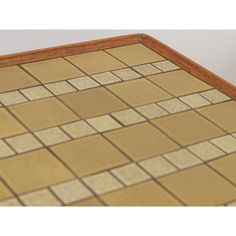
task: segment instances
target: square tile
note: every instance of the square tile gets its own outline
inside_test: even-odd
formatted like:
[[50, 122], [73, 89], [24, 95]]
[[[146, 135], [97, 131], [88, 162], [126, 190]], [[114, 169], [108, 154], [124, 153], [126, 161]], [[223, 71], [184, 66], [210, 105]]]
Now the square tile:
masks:
[[142, 76], [133, 70], [129, 68], [124, 68], [126, 69], [122, 69], [113, 71], [112, 72], [123, 80], [129, 80], [136, 79], [141, 77]]
[[96, 131], [84, 121], [78, 121], [76, 122], [75, 122], [64, 125], [61, 126], [62, 129], [73, 138], [78, 138], [90, 135], [96, 133]]
[[106, 133], [105, 135], [108, 139], [122, 150], [131, 158], [135, 161], [158, 155], [165, 152], [174, 150], [178, 147], [176, 144], [163, 134], [157, 129], [148, 123], [142, 123], [138, 124], [124, 128]]
[[132, 164], [125, 165], [121, 167], [116, 168], [110, 171], [118, 178], [118, 179], [126, 185], [128, 186], [131, 185], [150, 179], [151, 177], [147, 174], [139, 167], [134, 163], [130, 163]]
[[27, 100], [22, 94], [17, 91], [12, 91], [14, 92], [9, 92], [0, 94], [0, 102], [6, 106], [7, 106], [20, 103], [24, 102], [28, 101]]
[[98, 82], [103, 85], [110, 84], [114, 83], [119, 82], [122, 80], [120, 79], [115, 75], [110, 72], [104, 72], [99, 74], [93, 75], [92, 74], [92, 78], [93, 78]]
[[42, 86], [37, 86], [35, 87], [29, 88], [21, 90], [22, 93], [30, 100], [35, 100], [43, 98], [45, 98], [53, 96], [49, 91]]
[[175, 140], [182, 145], [189, 145], [198, 142], [213, 138], [224, 134], [224, 132], [222, 131], [212, 123], [205, 119], [194, 111], [188, 111], [179, 113], [159, 118], [153, 120], [152, 122], [158, 127], [170, 136]]
[[24, 134], [17, 136], [9, 138], [6, 139], [6, 142], [18, 153], [20, 153], [32, 150], [37, 149], [42, 147], [42, 145], [32, 134], [28, 133], [26, 134]]
[[56, 59], [52, 59], [35, 62], [24, 64], [22, 66], [24, 69], [28, 71], [39, 80], [43, 83], [47, 83], [65, 80], [72, 78], [78, 77], [84, 74], [77, 68], [62, 58], [54, 58]]
[[6, 157], [10, 156], [16, 153], [2, 140], [0, 140], [0, 159]]
[[26, 130], [9, 112], [4, 108], [0, 108], [0, 117], [1, 125], [0, 134], [0, 138], [4, 138], [6, 137], [16, 135], [25, 132]]
[[71, 204], [70, 206], [82, 206], [89, 207], [104, 206], [104, 205], [98, 198], [94, 197], [91, 198], [77, 202]]
[[65, 143], [59, 144], [55, 146], [51, 147], [52, 151], [70, 167], [79, 177], [95, 173], [101, 171], [127, 163], [128, 159], [120, 152], [105, 139], [99, 135], [94, 135], [75, 140]]
[[68, 122], [74, 121], [79, 119], [77, 116], [58, 100], [55, 98], [46, 98], [46, 99], [34, 101], [26, 103], [15, 105], [10, 107], [10, 110], [28, 127], [32, 130], [35, 131], [40, 129], [49, 128], [49, 127], [59, 125]]
[[236, 206], [236, 201], [234, 201], [229, 203], [228, 202], [227, 206]]
[[105, 114], [113, 112], [127, 108], [127, 105], [114, 95], [104, 88], [100, 87], [100, 88], [89, 89], [89, 90], [72, 93], [60, 96], [63, 102], [67, 105], [80, 116], [83, 118], [88, 118], [96, 116], [105, 115]]
[[193, 108], [198, 108], [204, 106], [212, 104], [204, 98], [197, 94], [191, 94], [193, 95], [189, 95], [178, 98], [189, 106]]
[[222, 151], [214, 145], [208, 141], [206, 141], [188, 147], [188, 149], [196, 155], [201, 159], [204, 161], [208, 161], [216, 158], [220, 156], [224, 155], [224, 152]]
[[182, 70], [178, 70], [178, 71], [167, 72], [165, 73], [153, 75], [148, 77], [148, 79], [149, 79], [156, 84], [170, 93], [175, 96], [181, 96], [206, 90], [210, 89], [211, 87], [202, 81], [198, 79], [192, 75]]
[[71, 84], [79, 90], [83, 90], [96, 87], [100, 86], [96, 81], [92, 79], [88, 76], [82, 76], [84, 77], [76, 78], [69, 80], [70, 85]]
[[174, 99], [171, 99], [164, 101], [158, 103], [158, 105], [162, 107], [166, 110], [171, 113], [175, 113], [188, 110], [191, 109], [188, 106], [176, 98], [172, 98]]
[[106, 51], [117, 58], [130, 66], [153, 62], [163, 60], [164, 58], [147, 47], [142, 44], [139, 43], [139, 44], [130, 45], [126, 46], [118, 47], [106, 50]]
[[155, 62], [157, 63], [152, 63], [153, 65], [159, 69], [164, 72], [166, 72], [179, 69], [181, 68], [179, 67], [173, 63], [169, 61], [165, 60], [166, 61]]
[[39, 84], [39, 82], [37, 81], [27, 73], [18, 66], [10, 66], [8, 67], [0, 68], [0, 82], [1, 86], [0, 89], [0, 93], [29, 87]]
[[59, 82], [47, 84], [44, 86], [46, 87], [55, 95], [59, 95], [68, 93], [76, 91], [77, 90], [68, 83], [69, 82], [63, 81], [61, 82]]
[[89, 74], [93, 74], [100, 73], [106, 71], [114, 70], [126, 67], [125, 65], [118, 60], [107, 53], [103, 51], [93, 51], [95, 52], [84, 53], [70, 56], [66, 57], [67, 59], [82, 70]]
[[134, 80], [107, 86], [107, 88], [113, 92], [122, 99], [126, 101], [129, 105], [134, 106], [138, 106], [163, 100], [170, 98], [172, 97], [163, 90], [153, 84], [146, 79], [140, 79], [138, 80]]
[[4, 183], [0, 180], [0, 201], [7, 198], [13, 197], [13, 194], [12, 193]]
[[153, 181], [147, 181], [143, 183], [142, 183], [110, 193], [101, 196], [101, 199], [107, 204], [111, 206], [177, 206], [181, 205], [178, 201], [158, 184]]
[[200, 165], [189, 169], [174, 173], [170, 175], [160, 178], [159, 181], [174, 194], [181, 199], [188, 205], [195, 206], [204, 206], [221, 205], [236, 198], [236, 188], [231, 184], [211, 169], [204, 165]]
[[60, 206], [61, 204], [51, 192], [47, 189], [44, 189], [33, 192], [27, 193], [23, 195], [20, 196], [21, 201], [27, 206]]
[[229, 101], [227, 102], [226, 102], [210, 106], [198, 109], [199, 112], [206, 117], [212, 121], [223, 129], [228, 132], [235, 132], [236, 130], [236, 121], [235, 123], [236, 117], [236, 101]]
[[21, 194], [41, 188], [42, 188], [64, 181], [68, 180], [73, 178], [73, 176], [50, 152], [45, 149], [41, 149], [39, 150], [16, 156], [13, 158], [6, 159], [0, 161], [0, 174], [17, 194]]
[[118, 120], [124, 125], [126, 126], [127, 125], [133, 124], [145, 121], [146, 119], [134, 110], [132, 109], [128, 109], [126, 110], [121, 111], [113, 113], [112, 112], [112, 116], [116, 118]]
[[217, 103], [225, 101], [230, 100], [230, 97], [229, 97], [216, 89], [211, 89], [213, 90], [206, 91], [199, 94], [204, 97], [209, 100], [209, 101], [213, 103]]
[[97, 174], [83, 178], [83, 180], [95, 193], [99, 195], [102, 194], [119, 189], [123, 187], [123, 185], [108, 172], [103, 172], [98, 174]]
[[104, 132], [109, 130], [116, 129], [122, 127], [122, 126], [109, 115], [105, 115], [103, 116], [87, 119], [87, 122], [99, 132]]
[[55, 185], [51, 187], [52, 191], [66, 204], [84, 199], [91, 197], [93, 195], [89, 189], [84, 186], [79, 180], [75, 179], [76, 180], [73, 180]]
[[222, 137], [221, 137], [211, 140], [212, 144], [213, 143], [227, 153], [230, 153], [236, 151], [236, 138], [233, 137], [229, 135], [227, 135]]
[[160, 156], [152, 158], [139, 162], [139, 166], [140, 165], [149, 173], [154, 177], [156, 178], [161, 176], [169, 174], [173, 172], [177, 171], [177, 168], [167, 161], [167, 160]]
[[42, 131], [35, 132], [35, 134], [46, 146], [50, 146], [59, 143], [64, 142], [70, 140], [69, 136], [66, 135], [60, 128], [56, 127], [52, 128], [51, 128], [44, 130], [40, 130]]
[[150, 64], [143, 64], [145, 65], [141, 65], [133, 67], [134, 71], [135, 70], [144, 76], [148, 76], [149, 75], [161, 73], [161, 71], [155, 67]]
[[9, 207], [10, 206], [15, 206], [13, 207], [17, 206], [21, 206], [21, 203], [15, 198], [9, 198], [11, 199], [4, 200], [0, 202], [0, 206], [5, 206]]

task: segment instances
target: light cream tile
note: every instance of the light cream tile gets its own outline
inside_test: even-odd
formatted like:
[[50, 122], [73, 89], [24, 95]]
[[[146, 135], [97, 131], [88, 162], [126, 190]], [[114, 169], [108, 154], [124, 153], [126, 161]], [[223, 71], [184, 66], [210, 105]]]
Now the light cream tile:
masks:
[[118, 77], [110, 72], [103, 72], [105, 73], [95, 74], [97, 75], [92, 75], [92, 78], [96, 80], [98, 82], [103, 85], [115, 83], [121, 81]]
[[229, 203], [228, 202], [227, 206], [236, 206], [236, 201], [234, 201]]
[[158, 177], [177, 171], [177, 168], [171, 164], [166, 160], [163, 157], [160, 156], [152, 158], [139, 162], [139, 166], [140, 165], [155, 178]]
[[52, 96], [53, 96], [49, 91], [42, 86], [38, 86], [34, 87], [25, 89], [23, 89], [21, 91], [28, 99], [33, 100], [44, 98], [46, 98]]
[[123, 187], [123, 185], [108, 172], [103, 172], [98, 174], [97, 174], [83, 178], [83, 181], [97, 194], [103, 194], [114, 190], [119, 189]]
[[47, 84], [45, 85], [53, 94], [58, 95], [69, 93], [77, 90], [68, 83], [69, 82], [63, 81], [61, 82], [59, 82]]
[[142, 76], [133, 70], [129, 68], [124, 68], [126, 69], [115, 70], [117, 71], [112, 71], [115, 75], [119, 76], [122, 80], [129, 80], [136, 79], [141, 77]]
[[68, 134], [73, 138], [78, 138], [82, 137], [96, 133], [96, 131], [84, 121], [78, 121], [69, 124], [63, 125], [60, 127]]
[[17, 206], [21, 206], [21, 203], [15, 198], [11, 198], [9, 199], [5, 199], [7, 200], [0, 201], [0, 206], [15, 206], [13, 207]]
[[159, 105], [166, 110], [171, 113], [175, 113], [191, 109], [185, 104], [176, 98], [174, 98], [172, 99], [166, 100], [162, 102], [159, 102], [158, 105]]
[[193, 95], [189, 95], [181, 97], [179, 99], [188, 105], [193, 108], [197, 108], [205, 106], [211, 104], [211, 103], [204, 98], [197, 94], [191, 94]]
[[51, 192], [47, 189], [44, 189], [40, 190], [28, 193], [20, 196], [21, 201], [27, 206], [60, 206], [61, 204]]
[[56, 127], [52, 128], [51, 128], [44, 130], [40, 130], [42, 131], [35, 132], [35, 135], [47, 146], [48, 146], [63, 142], [70, 140], [69, 136], [66, 135], [60, 128]]
[[134, 184], [150, 179], [151, 177], [143, 171], [140, 167], [133, 163], [120, 167], [116, 168], [110, 171], [126, 185], [130, 185]]
[[98, 83], [89, 77], [88, 76], [84, 76], [82, 77], [76, 78], [68, 80], [69, 82], [70, 83], [75, 87], [80, 90], [82, 90], [86, 89], [101, 86]]
[[187, 150], [186, 149], [182, 149], [164, 155], [165, 158], [172, 163], [177, 167], [180, 169], [181, 169], [193, 166], [198, 164], [202, 162], [201, 161], [191, 153]]
[[231, 153], [235, 151], [236, 151], [236, 138], [235, 138], [230, 135], [226, 135], [226, 136], [221, 137], [211, 140], [211, 142], [215, 144], [217, 146], [223, 150], [227, 153]]
[[219, 149], [211, 143], [209, 141], [205, 141], [188, 147], [188, 149], [204, 161], [206, 161], [214, 159], [220, 156], [224, 155], [224, 152]]
[[200, 93], [200, 95], [204, 97], [213, 103], [217, 103], [225, 101], [230, 100], [230, 97], [227, 96], [221, 92], [216, 89], [212, 89], [214, 90], [211, 90]]
[[155, 62], [157, 63], [152, 63], [152, 65], [153, 65], [159, 69], [164, 72], [166, 72], [179, 69], [181, 68], [171, 62], [166, 60], [165, 61]]
[[6, 139], [6, 142], [13, 148], [18, 152], [16, 153], [20, 153], [35, 149], [40, 148], [43, 146], [32, 134], [28, 133], [26, 134], [24, 134], [9, 138]]
[[17, 91], [12, 91], [14, 92], [9, 92], [0, 94], [0, 102], [6, 106], [7, 106], [20, 103], [24, 102], [28, 101], [27, 100], [21, 93]]
[[0, 158], [2, 158], [10, 156], [16, 153], [2, 140], [0, 140]]
[[79, 180], [75, 179], [67, 182], [56, 185], [51, 187], [52, 191], [66, 204], [84, 199], [91, 197], [93, 195], [89, 189], [83, 184]]
[[146, 119], [134, 110], [132, 109], [129, 109], [125, 110], [117, 112], [112, 113], [113, 118], [114, 117], [122, 123], [122, 124], [127, 125], [138, 123], [146, 120]]
[[161, 73], [161, 71], [155, 67], [150, 64], [144, 64], [146, 65], [142, 65], [133, 67], [133, 69], [134, 69], [140, 73], [141, 74], [145, 76], [156, 74]]

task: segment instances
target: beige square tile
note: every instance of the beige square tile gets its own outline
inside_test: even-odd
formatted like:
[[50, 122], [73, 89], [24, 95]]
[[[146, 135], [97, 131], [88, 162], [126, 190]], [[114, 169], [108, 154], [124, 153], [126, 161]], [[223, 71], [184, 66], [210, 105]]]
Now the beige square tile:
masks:
[[213, 103], [217, 103], [225, 101], [232, 99], [231, 98], [221, 92], [216, 89], [212, 89], [214, 90], [211, 90], [200, 93], [200, 95], [204, 97], [209, 100], [209, 101]]
[[68, 134], [73, 138], [78, 138], [90, 135], [96, 133], [96, 131], [84, 121], [78, 121], [69, 124], [63, 125], [60, 127]]
[[0, 159], [6, 157], [10, 156], [16, 153], [2, 140], [0, 140]]
[[60, 206], [61, 204], [51, 192], [47, 189], [44, 189], [33, 192], [27, 193], [23, 195], [20, 196], [21, 201], [27, 206]]
[[32, 134], [28, 133], [26, 134], [24, 134], [17, 136], [9, 138], [6, 139], [6, 141], [10, 146], [15, 149], [17, 153], [20, 153], [36, 149], [40, 148], [43, 146]]
[[49, 91], [42, 86], [37, 86], [35, 87], [29, 88], [21, 90], [22, 93], [30, 100], [34, 100], [38, 99], [45, 98], [53, 96]]
[[142, 76], [133, 70], [129, 68], [124, 68], [126, 69], [115, 70], [117, 71], [112, 71], [115, 75], [119, 76], [122, 80], [129, 80], [136, 79], [141, 77]]
[[105, 115], [103, 116], [87, 119], [87, 122], [96, 129], [96, 130], [100, 132], [104, 132], [109, 130], [116, 129], [122, 127], [122, 126], [109, 115]]
[[93, 195], [89, 189], [84, 186], [79, 180], [75, 179], [76, 180], [73, 180], [55, 185], [51, 187], [52, 191], [66, 204], [77, 201], [85, 199], [90, 197], [93, 196]]
[[152, 158], [139, 162], [139, 166], [140, 165], [149, 173], [154, 177], [156, 178], [161, 176], [169, 174], [173, 172], [177, 171], [177, 168], [167, 161], [167, 160], [160, 156]]
[[66, 135], [60, 128], [56, 127], [52, 128], [51, 128], [44, 130], [36, 132], [35, 131], [35, 135], [47, 146], [50, 146], [59, 143], [64, 142], [70, 140], [69, 136]]
[[99, 195], [102, 194], [122, 188], [123, 186], [121, 183], [108, 172], [103, 172], [101, 173], [86, 177], [83, 178], [83, 180], [95, 193]]
[[179, 99], [188, 105], [193, 108], [197, 108], [205, 106], [211, 104], [211, 103], [199, 95], [197, 94], [191, 94], [193, 95], [189, 95], [182, 97], [179, 98]]
[[6, 106], [7, 106], [20, 103], [25, 102], [28, 100], [21, 94], [17, 91], [12, 91], [14, 92], [9, 92], [0, 94], [0, 102]]
[[133, 163], [120, 167], [114, 169], [110, 171], [127, 186], [134, 184], [150, 179], [151, 177], [147, 174], [139, 167], [134, 163]]
[[235, 151], [236, 151], [236, 138], [233, 137], [229, 135], [228, 135], [221, 137], [211, 140], [212, 144], [213, 143], [217, 146], [223, 150], [227, 153], [231, 153]]
[[144, 76], [146, 76], [156, 74], [161, 73], [161, 71], [155, 67], [150, 64], [146, 64], [142, 65], [133, 67], [134, 71], [135, 70]]
[[110, 72], [104, 72], [99, 74], [93, 75], [92, 74], [92, 78], [93, 78], [98, 82], [103, 85], [115, 83], [121, 81], [121, 79], [120, 79], [115, 75]]
[[104, 206], [104, 205], [98, 198], [94, 197], [84, 200], [80, 201], [70, 204], [70, 206], [81, 206], [88, 207], [92, 206], [90, 207]]
[[191, 153], [187, 150], [186, 149], [182, 149], [166, 154], [164, 154], [164, 157], [169, 161], [174, 164], [174, 165], [180, 169], [181, 169], [193, 166], [201, 163], [201, 161]]
[[232, 136], [236, 138], [236, 133], [233, 133]]
[[188, 149], [204, 161], [206, 161], [214, 159], [220, 156], [224, 155], [224, 152], [222, 151], [218, 148], [208, 141], [206, 141], [188, 147]]
[[155, 62], [157, 63], [152, 63], [152, 65], [153, 65], [159, 69], [164, 72], [166, 72], [179, 69], [181, 68], [171, 62], [166, 60], [165, 61]]
[[59, 95], [68, 93], [76, 91], [77, 90], [73, 87], [67, 82], [65, 81], [61, 81], [63, 82], [59, 82], [47, 84], [45, 86], [55, 95]]
[[70, 83], [79, 90], [82, 90], [96, 87], [100, 86], [99, 84], [88, 76], [83, 76], [83, 77], [71, 79], [68, 82]]
[[124, 125], [128, 125], [132, 124], [139, 123], [146, 120], [146, 119], [134, 110], [132, 109], [128, 109], [126, 110], [121, 111], [113, 113], [112, 112], [112, 116], [116, 118], [118, 120]]
[[172, 98], [174, 99], [171, 99], [164, 101], [158, 103], [158, 105], [159, 105], [169, 112], [171, 113], [175, 113], [188, 110], [191, 109], [188, 106], [176, 98]]
[[236, 206], [236, 201], [234, 201], [229, 203], [228, 202], [227, 206]]
[[17, 206], [21, 206], [21, 203], [15, 198], [11, 198], [6, 200], [0, 201], [0, 206], [5, 206], [9, 207], [10, 206], [15, 206], [13, 207]]

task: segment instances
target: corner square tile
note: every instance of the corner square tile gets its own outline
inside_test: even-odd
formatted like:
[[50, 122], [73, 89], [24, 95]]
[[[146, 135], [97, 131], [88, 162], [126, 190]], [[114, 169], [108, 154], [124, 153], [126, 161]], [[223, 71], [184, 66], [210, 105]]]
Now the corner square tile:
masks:
[[13, 194], [4, 183], [0, 180], [0, 201], [7, 198], [13, 197]]
[[133, 69], [137, 71], [144, 76], [148, 76], [149, 75], [161, 73], [161, 71], [155, 67], [150, 64], [144, 64], [146, 65], [141, 65], [133, 67]]
[[84, 77], [76, 78], [69, 80], [69, 84], [70, 83], [79, 90], [83, 90], [91, 88], [98, 87], [99, 85], [99, 84], [88, 76], [82, 76]]
[[171, 62], [166, 60], [167, 61], [162, 61], [154, 63], [152, 64], [159, 69], [164, 72], [166, 72], [179, 69], [181, 68]]
[[225, 101], [232, 99], [231, 98], [221, 92], [216, 89], [212, 89], [214, 90], [210, 90], [205, 92], [200, 93], [200, 95], [204, 97], [213, 103], [217, 103]]
[[148, 119], [151, 119], [161, 117], [168, 114], [167, 112], [157, 105], [155, 104], [150, 104], [142, 106], [141, 106], [134, 108], [145, 117]]
[[112, 71], [115, 75], [119, 76], [122, 80], [129, 80], [136, 79], [141, 77], [142, 76], [133, 70], [129, 68], [124, 68], [126, 69], [115, 70], [117, 71]]
[[121, 81], [118, 77], [110, 72], [104, 72], [99, 74], [93, 75], [92, 74], [92, 78], [93, 78], [98, 82], [103, 85], [115, 83]]
[[1, 103], [5, 105], [6, 106], [7, 106], [20, 103], [25, 102], [28, 100], [21, 94], [17, 91], [12, 91], [14, 92], [9, 92], [0, 94], [0, 99]]
[[0, 140], [0, 159], [6, 157], [10, 156], [16, 153], [2, 140]]
[[0, 206], [8, 206], [6, 207], [15, 206], [13, 207], [18, 206], [22, 206], [20, 202], [15, 198], [11, 198], [9, 199], [5, 199], [7, 200], [0, 201]]
[[53, 96], [49, 91], [42, 86], [37, 86], [35, 87], [29, 88], [21, 90], [22, 93], [30, 100], [35, 100], [43, 98], [45, 98]]
[[164, 101], [158, 103], [158, 105], [165, 109], [166, 110], [171, 113], [175, 113], [188, 110], [191, 109], [188, 106], [176, 98], [172, 98], [174, 99], [171, 99]]
[[193, 108], [197, 108], [211, 104], [211, 103], [204, 98], [197, 94], [191, 94], [193, 95], [189, 95], [182, 97], [179, 98], [179, 99], [188, 105]]
[[229, 135], [225, 135], [227, 136], [220, 137], [212, 140], [210, 141], [215, 144], [217, 146], [223, 150], [227, 153], [230, 153], [236, 151], [236, 138], [233, 137]]
[[45, 86], [55, 95], [59, 95], [68, 93], [76, 91], [77, 90], [73, 87], [67, 82], [65, 81], [61, 81], [63, 82], [59, 82], [47, 84]]

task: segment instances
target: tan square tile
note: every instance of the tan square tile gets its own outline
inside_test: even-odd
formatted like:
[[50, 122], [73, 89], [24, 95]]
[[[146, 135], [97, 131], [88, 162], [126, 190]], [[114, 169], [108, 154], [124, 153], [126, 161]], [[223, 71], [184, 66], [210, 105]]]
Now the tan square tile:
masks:
[[35, 135], [47, 146], [50, 146], [59, 143], [64, 142], [70, 140], [70, 139], [60, 128], [56, 127], [52, 128], [51, 128], [44, 130], [36, 132], [35, 131]]
[[9, 138], [6, 139], [6, 141], [10, 146], [15, 149], [17, 153], [20, 153], [32, 150], [37, 149], [42, 147], [42, 145], [34, 136], [29, 133], [25, 134], [24, 134], [17, 136]]
[[221, 137], [211, 140], [212, 144], [213, 143], [217, 146], [223, 150], [227, 153], [230, 153], [236, 151], [236, 138], [233, 137], [229, 135]]
[[28, 63], [21, 66], [28, 71], [43, 83], [47, 83], [59, 81], [68, 79], [76, 77], [83, 75], [83, 73], [78, 69], [74, 66], [62, 58], [54, 58], [56, 59], [52, 59], [35, 62], [29, 63]]
[[166, 72], [179, 69], [181, 68], [171, 62], [166, 60], [167, 61], [162, 61], [154, 63], [152, 64], [159, 69], [164, 72]]
[[138, 80], [134, 80], [107, 86], [107, 88], [113, 92], [132, 106], [137, 106], [159, 101], [171, 98], [171, 96], [164, 91], [147, 80], [145, 79], [140, 79]]
[[188, 106], [176, 98], [172, 98], [174, 99], [171, 99], [164, 101], [158, 103], [158, 105], [159, 105], [169, 112], [171, 113], [175, 113], [188, 110], [191, 109]]
[[61, 204], [51, 192], [47, 189], [44, 189], [33, 192], [27, 193], [23, 195], [20, 196], [21, 201], [27, 206], [60, 206]]
[[150, 157], [158, 155], [165, 152], [174, 150], [178, 147], [176, 144], [163, 134], [157, 129], [148, 123], [142, 123], [138, 124], [124, 128], [106, 133], [105, 136], [109, 139], [122, 150], [130, 157], [134, 160], [141, 160]]
[[68, 134], [73, 138], [78, 138], [90, 135], [96, 133], [96, 131], [84, 121], [78, 121], [69, 124], [63, 125], [60, 127]]
[[68, 93], [76, 91], [77, 90], [73, 87], [67, 82], [65, 81], [61, 81], [63, 82], [59, 82], [47, 84], [45, 86], [55, 95], [59, 95]]
[[31, 102], [15, 105], [10, 107], [10, 110], [28, 127], [32, 130], [35, 131], [41, 129], [48, 128], [52, 126], [59, 125], [68, 122], [74, 121], [79, 119], [75, 114], [71, 112], [68, 108], [55, 98], [47, 98], [45, 99]]
[[126, 46], [118, 47], [106, 50], [108, 52], [112, 55], [119, 59], [130, 66], [153, 62], [162, 60], [165, 59], [153, 51], [142, 44], [133, 44], [135, 45], [130, 45]]
[[127, 108], [127, 105], [114, 95], [105, 89], [101, 87], [99, 88], [89, 89], [89, 90], [78, 92], [72, 93], [65, 95], [60, 96], [64, 103], [66, 104], [80, 116], [83, 118], [88, 118], [102, 115]]
[[179, 113], [155, 119], [152, 122], [158, 127], [173, 138], [175, 140], [182, 145], [189, 145], [198, 142], [213, 138], [224, 134], [224, 132], [222, 131], [213, 124], [195, 112], [193, 111], [187, 111], [185, 112]]
[[211, 87], [202, 81], [198, 79], [192, 75], [182, 70], [177, 70], [179, 71], [175, 71], [149, 76], [148, 78], [162, 88], [166, 90], [170, 93], [175, 96], [180, 96], [198, 92], [210, 89]]
[[98, 174], [97, 174], [83, 178], [83, 181], [97, 194], [103, 194], [107, 192], [113, 191], [117, 189], [119, 189], [123, 187], [123, 185], [108, 172], [103, 172]]
[[150, 64], [143, 64], [145, 65], [141, 65], [133, 67], [133, 69], [134, 69], [144, 76], [148, 76], [149, 75], [161, 73], [161, 71], [155, 67]]
[[16, 156], [13, 158], [6, 159], [0, 161], [0, 174], [17, 194], [20, 194], [42, 188], [64, 181], [68, 180], [73, 178], [73, 176], [50, 152], [45, 149], [41, 149], [39, 150]]
[[20, 103], [25, 102], [28, 100], [21, 94], [17, 91], [12, 91], [14, 92], [9, 92], [0, 94], [0, 99], [1, 103], [5, 105], [6, 106], [7, 106]]
[[188, 147], [188, 149], [204, 161], [206, 161], [214, 159], [220, 156], [224, 155], [224, 152], [219, 149], [211, 143], [208, 141], [204, 141], [206, 142], [199, 143]]
[[186, 204], [194, 206], [206, 206], [219, 205], [231, 201], [236, 198], [236, 188], [211, 169], [204, 165], [200, 165], [186, 170], [175, 173], [159, 179], [159, 181], [173, 193], [178, 197], [183, 200]]
[[146, 180], [150, 179], [150, 176], [145, 173], [142, 169], [135, 164], [133, 163], [120, 167], [116, 168], [110, 171], [126, 185], [130, 185], [145, 181]]
[[193, 108], [197, 108], [211, 104], [211, 103], [199, 95], [197, 94], [191, 94], [193, 95], [189, 95], [182, 97], [179, 98], [179, 99], [188, 105]]
[[103, 51], [96, 51], [92, 52], [74, 55], [66, 57], [67, 59], [87, 73], [90, 74], [94, 74], [106, 71], [114, 70], [126, 67], [124, 64], [107, 53]]
[[0, 140], [0, 159], [6, 157], [10, 156], [16, 153], [2, 140]]
[[93, 207], [98, 206], [104, 206], [103, 203], [97, 198], [93, 197], [91, 198], [77, 202], [71, 204], [71, 206], [83, 206], [87, 207], [89, 206]]
[[34, 87], [21, 90], [22, 93], [30, 100], [35, 100], [43, 98], [47, 98], [48, 97], [53, 96], [49, 91], [42, 86], [38, 86]]
[[92, 79], [88, 76], [84, 76], [82, 77], [69, 80], [69, 84], [70, 83], [79, 90], [83, 90], [96, 87], [100, 86], [96, 81]]
[[29, 87], [39, 84], [36, 80], [18, 66], [10, 66], [8, 67], [0, 68], [0, 85], [1, 83], [0, 89], [0, 93]]
[[0, 206], [5, 206], [9, 207], [10, 206], [15, 206], [13, 207], [17, 206], [21, 206], [21, 203], [15, 198], [9, 198], [11, 199], [4, 200], [0, 202]]
[[209, 101], [213, 103], [217, 103], [225, 101], [230, 100], [230, 97], [229, 97], [216, 89], [212, 89], [214, 90], [211, 90], [200, 93], [200, 95], [204, 97], [209, 100]]
[[104, 72], [99, 74], [93, 75], [91, 76], [98, 82], [103, 85], [110, 84], [114, 83], [119, 82], [122, 80], [120, 79], [115, 75], [110, 72]]
[[51, 187], [52, 191], [66, 204], [84, 199], [91, 197], [93, 195], [90, 190], [83, 185], [80, 180], [74, 179], [76, 180], [73, 180], [56, 185]]
[[96, 130], [100, 132], [104, 132], [109, 130], [116, 129], [122, 127], [122, 126], [109, 115], [105, 115], [103, 116], [87, 119], [87, 122], [96, 129]]
[[175, 198], [166, 191], [159, 185], [153, 181], [148, 181], [143, 183], [142, 183], [126, 188], [110, 193], [106, 194], [101, 197], [103, 201], [107, 204], [111, 206], [177, 206], [181, 205]]
[[119, 76], [122, 80], [129, 80], [136, 79], [141, 77], [142, 76], [133, 70], [129, 68], [124, 68], [126, 69], [115, 70], [117, 71], [112, 71], [115, 75]]
[[177, 171], [177, 168], [175, 167], [170, 163], [162, 157], [160, 156], [152, 158], [139, 162], [139, 166], [140, 165], [155, 178]]
[[112, 112], [112, 116], [113, 116], [122, 123], [122, 124], [127, 125], [138, 123], [146, 120], [146, 119], [134, 110], [132, 109], [129, 109], [121, 111], [113, 113]]
[[2, 138], [15, 135], [22, 133], [26, 131], [24, 127], [4, 108], [0, 108], [0, 117], [1, 125], [0, 134], [0, 138]]
[[100, 135], [94, 135], [83, 138], [75, 140], [65, 143], [61, 144], [51, 147], [52, 151], [56, 153], [78, 176], [83, 176], [87, 175], [108, 169], [128, 162], [127, 158]]
[[12, 193], [2, 181], [0, 179], [0, 200], [2, 200], [8, 198], [13, 197], [13, 194]]
[[223, 129], [228, 132], [235, 132], [236, 130], [236, 121], [235, 123], [236, 117], [236, 101], [229, 101], [227, 102], [226, 102], [210, 106], [203, 108], [198, 109], [199, 112], [206, 117], [211, 120], [218, 125]]

